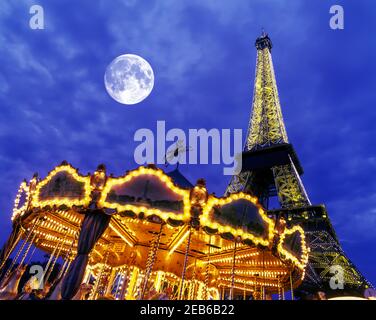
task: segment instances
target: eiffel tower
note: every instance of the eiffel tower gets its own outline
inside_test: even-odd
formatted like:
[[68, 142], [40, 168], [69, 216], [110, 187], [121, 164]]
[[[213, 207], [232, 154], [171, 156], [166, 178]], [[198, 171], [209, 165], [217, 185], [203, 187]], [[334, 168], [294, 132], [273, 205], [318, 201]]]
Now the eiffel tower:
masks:
[[[320, 291], [325, 292], [327, 296], [336, 296], [353, 295], [362, 296], [365, 289], [372, 286], [346, 256], [342, 249], [331, 223], [324, 205], [312, 205], [300, 177], [303, 173], [303, 169], [295, 152], [293, 146], [289, 143], [282, 115], [271, 54], [272, 44], [271, 39], [264, 31], [255, 43], [257, 55], [252, 112], [242, 157], [242, 170], [239, 175], [233, 176], [226, 190], [226, 194], [242, 191], [256, 195], [267, 210], [269, 215], [277, 219], [284, 218], [288, 225], [300, 224], [304, 228], [310, 248], [309, 262], [307, 267], [305, 279], [300, 287], [296, 290], [295, 295], [305, 298]], [[270, 209], [271, 205], [276, 205], [278, 209]]]

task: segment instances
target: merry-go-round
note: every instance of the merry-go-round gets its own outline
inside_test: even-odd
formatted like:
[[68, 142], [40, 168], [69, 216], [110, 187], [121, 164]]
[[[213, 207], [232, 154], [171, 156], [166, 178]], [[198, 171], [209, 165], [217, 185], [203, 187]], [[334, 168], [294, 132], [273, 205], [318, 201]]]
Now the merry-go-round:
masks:
[[[153, 165], [139, 167], [119, 177], [107, 174], [105, 166], [101, 164], [93, 174], [83, 175], [65, 161], [56, 167], [42, 180], [36, 175], [29, 181], [22, 182], [15, 200], [12, 221], [12, 231], [0, 254], [0, 299], [21, 299], [37, 286], [44, 299], [83, 299], [87, 300], [108, 299], [122, 300], [151, 299], [190, 300], [253, 299], [285, 299], [285, 293], [298, 287], [305, 275], [305, 269], [308, 259], [308, 252], [303, 229], [299, 226], [288, 226], [283, 217], [271, 218], [253, 195], [236, 193], [226, 197], [217, 197], [213, 194], [209, 194], [204, 180], [200, 178], [194, 186], [176, 169], [167, 173]], [[18, 288], [20, 279], [33, 252], [32, 248], [41, 250], [50, 256], [41, 276], [33, 275], [23, 288]], [[51, 274], [57, 266], [57, 261], [61, 261], [57, 276], [52, 280]]]

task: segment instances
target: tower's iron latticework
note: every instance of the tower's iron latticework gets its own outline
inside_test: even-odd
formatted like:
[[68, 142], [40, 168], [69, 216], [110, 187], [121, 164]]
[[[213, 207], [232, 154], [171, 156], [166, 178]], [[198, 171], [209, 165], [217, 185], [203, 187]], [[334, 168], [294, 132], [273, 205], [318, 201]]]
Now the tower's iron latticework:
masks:
[[[277, 219], [283, 218], [287, 220], [288, 224], [299, 224], [304, 227], [310, 246], [310, 257], [305, 279], [298, 291], [301, 295], [324, 291], [329, 295], [354, 294], [362, 295], [363, 291], [370, 285], [344, 253], [341, 247], [331, 224], [324, 205], [312, 205], [300, 177], [303, 171], [293, 146], [289, 143], [282, 115], [271, 55], [272, 43], [267, 34], [263, 33], [256, 41], [257, 56], [253, 100], [253, 108], [242, 157], [242, 170], [240, 174], [233, 177], [227, 189], [226, 194], [242, 191], [256, 195], [267, 209], [269, 214]], [[341, 280], [338, 271], [338, 266], [342, 267], [343, 273], [344, 289], [332, 289], [334, 282], [334, 287], [338, 286], [337, 280]], [[272, 200], [277, 198], [278, 209], [271, 209]]]

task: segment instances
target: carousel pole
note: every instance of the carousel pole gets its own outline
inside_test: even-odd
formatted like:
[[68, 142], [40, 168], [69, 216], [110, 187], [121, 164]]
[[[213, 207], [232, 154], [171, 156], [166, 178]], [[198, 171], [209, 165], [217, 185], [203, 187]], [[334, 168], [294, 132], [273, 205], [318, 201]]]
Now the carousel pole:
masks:
[[210, 263], [210, 259], [211, 241], [211, 234], [209, 237], [209, 243], [207, 257], [207, 261], [205, 271], [205, 285], [204, 300], [206, 300], [208, 299], [209, 281], [209, 275]]
[[192, 280], [191, 279], [189, 287], [188, 298], [189, 300], [193, 300], [195, 288], [195, 282], [196, 281]]
[[282, 300], [281, 291], [280, 276], [278, 276], [277, 279], [278, 283], [277, 281], [278, 291], [278, 300]]
[[18, 259], [21, 254], [21, 253], [26, 245], [27, 241], [28, 240], [30, 235], [32, 231], [30, 230], [27, 236], [18, 250], [15, 256], [12, 260], [12, 262], [5, 275], [6, 278], [10, 273], [16, 263]]
[[115, 299], [118, 300], [117, 296], [119, 289], [121, 281], [123, 277], [123, 271], [121, 268], [121, 270], [118, 274], [119, 277], [117, 283], [115, 294]]
[[[104, 284], [103, 295], [106, 296], [111, 293], [112, 285], [113, 285], [114, 275], [114, 271], [112, 267], [108, 266], [107, 279], [107, 283]], [[107, 271], [107, 268], [106, 269]]]
[[36, 233], [35, 232], [30, 242], [29, 243], [27, 248], [23, 255], [19, 264], [16, 270], [19, 270], [22, 266], [22, 265], [24, 262], [31, 247], [36, 237]]
[[154, 240], [154, 242], [151, 249], [148, 263], [146, 271], [142, 290], [141, 295], [141, 300], [143, 300], [146, 291], [149, 278], [153, 268], [159, 247], [160, 240], [162, 233], [163, 228], [163, 224], [162, 222], [160, 228], [159, 232]]
[[22, 235], [25, 232], [21, 230], [22, 233], [17, 241], [15, 241], [11, 248], [4, 258], [0, 266], [0, 271], [3, 268], [7, 260], [17, 245], [21, 239]]
[[32, 252], [31, 255], [30, 255], [28, 260], [26, 264], [27, 265], [29, 265], [31, 261], [32, 257], [33, 257], [37, 247], [36, 248], [35, 244]]
[[119, 300], [123, 300], [128, 286], [129, 284], [129, 277], [131, 273], [129, 267], [127, 267], [123, 274], [122, 279], [122, 285], [119, 297]]
[[47, 281], [47, 277], [48, 277], [50, 272], [49, 271], [49, 270], [52, 260], [53, 259], [55, 254], [57, 250], [59, 245], [57, 245], [52, 252], [49, 258], [45, 268], [44, 271], [44, 277], [43, 282], [45, 283]]
[[234, 296], [234, 292], [235, 278], [235, 268], [236, 254], [236, 250], [237, 244], [236, 239], [234, 243], [233, 258], [232, 270], [231, 279], [231, 283], [230, 296], [230, 300], [233, 300]]
[[265, 252], [263, 249], [262, 253], [263, 265], [263, 278], [262, 282], [263, 280], [262, 293], [262, 300], [265, 300], [266, 299], [265, 290], [265, 275], [266, 277], [265, 272]]
[[41, 219], [38, 217], [34, 222], [25, 239], [23, 243], [19, 249], [16, 255], [13, 259], [11, 265], [8, 269], [4, 277], [4, 278], [8, 277], [17, 261], [20, 255], [33, 232], [35, 227], [38, 226], [39, 226], [39, 224], [42, 219]]
[[[64, 258], [64, 260], [65, 260], [63, 265], [58, 276], [58, 279], [65, 274], [65, 270], [69, 270], [68, 269], [70, 265], [71, 259], [70, 261], [70, 256], [73, 249], [74, 244], [76, 240], [77, 236], [78, 233], [77, 232], [73, 240], [72, 241], [68, 251], [67, 252]], [[69, 264], [68, 262], [69, 260]]]
[[257, 276], [255, 276], [255, 280], [254, 291], [254, 295], [253, 293], [254, 297], [254, 300], [258, 300], [257, 297], [258, 293], [257, 295]]
[[68, 259], [69, 261], [65, 270], [63, 274], [62, 273], [62, 277], [64, 277], [68, 271], [71, 264], [73, 260], [73, 258], [69, 257]]
[[67, 266], [69, 259], [68, 257], [65, 257], [63, 266], [62, 266], [58, 276], [59, 279], [63, 274], [65, 270], [65, 269]]
[[63, 246], [67, 236], [68, 230], [68, 228], [66, 228], [65, 233], [63, 238], [60, 242], [57, 247], [58, 249], [53, 262], [50, 269], [47, 274], [44, 280], [45, 280], [45, 283], [47, 283], [52, 272], [58, 259]]
[[291, 300], [294, 300], [294, 293], [293, 286], [292, 275], [292, 271], [290, 271], [290, 281], [291, 295]]
[[191, 291], [189, 296], [190, 300], [194, 300], [196, 288], [196, 281], [195, 283], [196, 275], [196, 265], [197, 259], [195, 258], [193, 273], [192, 278], [192, 286]]
[[107, 261], [109, 254], [109, 252], [108, 247], [107, 249], [104, 262], [100, 272], [97, 278], [95, 283], [95, 287], [93, 289], [92, 294], [90, 294], [90, 296], [89, 300], [93, 300], [95, 299], [97, 294], [97, 290], [99, 289], [102, 276], [103, 276], [104, 271], [106, 267]]
[[69, 249], [66, 254], [64, 259], [65, 261], [58, 276], [58, 279], [65, 277], [66, 273], [67, 273], [72, 262], [73, 261], [72, 254], [73, 249], [75, 241], [78, 240], [79, 234], [79, 232], [77, 232], [76, 231], [75, 236], [72, 241]]
[[181, 300], [182, 298], [184, 282], [186, 273], [186, 269], [188, 260], [188, 257], [190, 246], [192, 232], [191, 225], [189, 225], [189, 231], [186, 249], [184, 260], [183, 268], [182, 273], [181, 280], [181, 284], [178, 297], [178, 300]]
[[83, 277], [84, 281], [82, 281], [86, 284], [89, 284], [90, 283], [91, 275], [91, 270], [88, 268], [86, 268], [84, 278]]

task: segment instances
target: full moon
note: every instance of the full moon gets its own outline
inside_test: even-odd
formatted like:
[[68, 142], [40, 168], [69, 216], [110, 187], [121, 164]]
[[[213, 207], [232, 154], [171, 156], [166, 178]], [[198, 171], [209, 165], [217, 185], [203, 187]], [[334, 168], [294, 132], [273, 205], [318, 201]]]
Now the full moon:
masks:
[[104, 77], [105, 86], [108, 93], [113, 99], [120, 103], [129, 105], [136, 104], [144, 100], [152, 91], [154, 84], [154, 73], [149, 63], [144, 59], [139, 56], [132, 54], [124, 54], [114, 59], [107, 67]]

